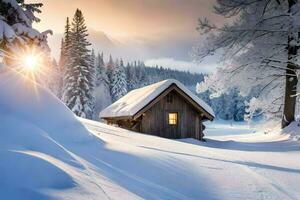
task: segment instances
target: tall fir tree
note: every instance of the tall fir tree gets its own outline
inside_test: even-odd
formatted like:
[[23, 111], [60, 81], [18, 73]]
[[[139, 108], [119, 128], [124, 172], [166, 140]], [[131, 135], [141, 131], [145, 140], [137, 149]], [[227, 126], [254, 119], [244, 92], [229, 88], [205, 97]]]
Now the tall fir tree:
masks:
[[62, 98], [63, 88], [64, 69], [65, 63], [65, 43], [63, 38], [61, 41], [61, 46], [60, 51], [61, 49], [58, 65], [57, 63], [58, 77], [58, 91], [57, 96], [60, 100]]
[[62, 73], [64, 70], [64, 66], [66, 65], [68, 57], [68, 53], [70, 45], [70, 30], [71, 26], [69, 20], [69, 19], [67, 16], [66, 22], [64, 34], [64, 37], [61, 42], [61, 53], [60, 55], [59, 66]]
[[112, 74], [114, 70], [115, 66], [115, 64], [111, 55], [110, 54], [109, 60], [106, 67], [107, 70], [106, 71], [108, 78], [110, 82], [111, 84], [112, 82]]
[[89, 69], [90, 67], [89, 71], [92, 75], [92, 79], [91, 80], [93, 87], [95, 86], [96, 71], [95, 67], [96, 69], [96, 58], [95, 53], [93, 48], [90, 55], [90, 65]]
[[68, 51], [68, 58], [65, 67], [64, 88], [63, 99], [67, 106], [78, 116], [86, 118], [92, 118], [93, 106], [93, 75], [92, 71], [91, 62], [90, 50], [88, 50], [88, 46], [91, 46], [87, 39], [88, 34], [87, 29], [83, 15], [81, 11], [78, 8], [75, 13], [70, 31], [70, 42]]
[[48, 66], [48, 70], [44, 72], [46, 74], [40, 82], [42, 82], [41, 84], [43, 85], [50, 90], [53, 94], [59, 98], [61, 98], [62, 77], [60, 73], [60, 68], [56, 60], [49, 57], [46, 65]]
[[111, 94], [113, 101], [116, 101], [122, 97], [127, 93], [127, 81], [124, 64], [122, 58], [119, 63], [118, 61], [113, 71], [112, 75]]
[[96, 58], [95, 66], [96, 74], [95, 72], [96, 76], [96, 86], [99, 86], [101, 84], [106, 85], [104, 86], [109, 87], [109, 80], [107, 74], [107, 70], [106, 70], [104, 61], [103, 56], [103, 52], [102, 54], [98, 54]]
[[135, 67], [131, 66], [129, 62], [126, 67], [126, 71], [127, 83], [127, 87], [129, 91], [130, 91], [137, 88], [138, 86], [139, 88], [139, 82], [137, 78], [136, 73]]
[[101, 110], [108, 106], [112, 103], [111, 98], [110, 87], [110, 83], [107, 76], [105, 64], [103, 58], [103, 53], [97, 55], [95, 64], [96, 76], [96, 83], [94, 92], [95, 98], [94, 116], [93, 117], [94, 120], [99, 120], [99, 114]]
[[68, 65], [68, 60], [70, 56], [70, 30], [71, 26], [69, 21], [69, 17], [67, 17], [66, 22], [64, 34], [64, 37], [61, 42], [61, 51], [59, 61], [59, 71], [60, 77], [61, 77], [59, 81], [60, 83], [60, 91], [58, 95], [58, 96], [61, 100], [63, 97], [65, 82], [64, 84], [66, 74], [68, 70], [66, 67], [67, 63]]
[[91, 119], [93, 118], [93, 114], [95, 106], [95, 98], [94, 91], [96, 84], [96, 58], [95, 53], [93, 48], [92, 51], [90, 55], [89, 74], [90, 72], [91, 76], [89, 82], [91, 93], [92, 95], [90, 99], [90, 106], [92, 110], [91, 116], [88, 117]]

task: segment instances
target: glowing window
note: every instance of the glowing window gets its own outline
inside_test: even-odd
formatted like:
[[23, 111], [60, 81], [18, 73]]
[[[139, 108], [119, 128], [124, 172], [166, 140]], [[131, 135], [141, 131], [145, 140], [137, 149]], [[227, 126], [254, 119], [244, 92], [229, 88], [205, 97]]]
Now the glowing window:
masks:
[[178, 114], [176, 113], [169, 113], [168, 115], [168, 119], [169, 125], [177, 125], [178, 119]]

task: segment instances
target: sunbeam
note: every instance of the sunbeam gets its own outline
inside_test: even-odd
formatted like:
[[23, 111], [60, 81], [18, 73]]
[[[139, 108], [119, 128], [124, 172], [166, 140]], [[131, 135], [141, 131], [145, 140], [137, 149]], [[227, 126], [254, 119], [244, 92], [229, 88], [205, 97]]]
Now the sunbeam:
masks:
[[38, 83], [40, 83], [47, 74], [49, 69], [48, 69], [47, 65], [46, 52], [43, 51], [37, 48], [31, 47], [32, 48], [28, 48], [20, 50], [14, 53], [1, 49], [2, 59], [9, 69], [14, 71], [24, 76], [29, 79], [32, 84], [34, 90], [37, 98], [39, 98], [39, 96], [36, 88]]

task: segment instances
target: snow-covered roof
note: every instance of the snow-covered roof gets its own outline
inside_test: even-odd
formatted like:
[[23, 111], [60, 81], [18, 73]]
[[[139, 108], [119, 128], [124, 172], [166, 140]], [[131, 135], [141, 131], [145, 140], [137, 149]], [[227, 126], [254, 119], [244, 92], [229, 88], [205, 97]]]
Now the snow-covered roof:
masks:
[[174, 84], [193, 100], [195, 102], [209, 114], [213, 117], [215, 117], [214, 113], [212, 108], [194, 94], [181, 83], [178, 81], [173, 79], [169, 79], [163, 81], [134, 90], [130, 92], [126, 95], [99, 113], [100, 118], [107, 118], [126, 117], [130, 117], [136, 114], [158, 96], [167, 89], [173, 84]]

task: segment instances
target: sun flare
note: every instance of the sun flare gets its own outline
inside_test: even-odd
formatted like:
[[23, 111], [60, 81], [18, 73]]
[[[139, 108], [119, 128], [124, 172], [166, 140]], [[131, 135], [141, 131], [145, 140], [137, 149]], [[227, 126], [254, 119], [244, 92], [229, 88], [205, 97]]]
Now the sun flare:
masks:
[[24, 59], [24, 67], [27, 67], [25, 68], [31, 71], [35, 71], [38, 67], [40, 62], [40, 58], [36, 55], [31, 54], [24, 56], [23, 61]]

